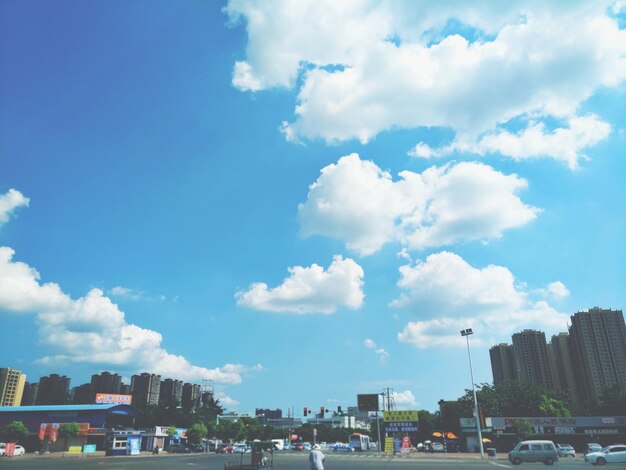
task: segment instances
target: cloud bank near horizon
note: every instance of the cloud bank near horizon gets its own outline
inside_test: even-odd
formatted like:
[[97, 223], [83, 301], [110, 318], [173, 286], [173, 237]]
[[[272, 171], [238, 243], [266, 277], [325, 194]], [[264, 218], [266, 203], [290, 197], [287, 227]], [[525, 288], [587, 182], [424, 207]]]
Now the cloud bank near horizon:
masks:
[[[136, 365], [136, 372], [150, 371], [161, 375], [188, 380], [210, 379], [223, 384], [240, 384], [244, 374], [263, 368], [259, 365], [250, 367], [239, 364], [229, 364], [211, 369], [194, 365], [182, 356], [170, 353], [161, 346], [163, 338], [160, 333], [127, 322], [123, 311], [98, 289], [92, 289], [83, 297], [74, 300], [55, 283], [42, 283], [39, 272], [25, 263], [13, 260], [15, 253], [12, 248], [0, 245], [0, 311], [12, 314], [35, 314], [41, 343], [52, 353], [37, 359], [42, 364], [85, 363], [116, 366]], [[0, 198], [0, 219], [17, 207], [28, 204], [28, 200], [18, 191], [12, 190]]]
[[484, 340], [476, 339], [476, 344], [485, 344], [494, 338], [502, 340], [520, 328], [539, 328], [554, 333], [565, 330], [570, 316], [559, 312], [547, 302], [546, 298], [561, 299], [569, 294], [564, 284], [559, 281], [552, 282], [544, 289], [528, 292], [506, 267], [491, 265], [481, 268], [473, 267], [459, 256], [450, 252], [441, 252], [428, 256], [425, 261], [420, 261], [400, 267], [400, 279], [397, 284], [404, 292], [389, 304], [393, 307], [413, 312], [421, 319], [407, 324], [397, 337], [400, 342], [410, 344], [418, 348], [464, 346], [466, 340], [460, 336], [459, 331], [464, 328], [471, 328], [482, 333]]

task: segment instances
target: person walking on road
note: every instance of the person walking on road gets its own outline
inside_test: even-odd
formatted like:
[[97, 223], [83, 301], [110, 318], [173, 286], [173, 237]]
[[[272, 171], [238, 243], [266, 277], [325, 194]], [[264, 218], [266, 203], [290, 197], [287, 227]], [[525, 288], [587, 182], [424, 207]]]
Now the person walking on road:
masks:
[[309, 454], [310, 468], [312, 470], [324, 470], [324, 466], [323, 464], [325, 460], [325, 455], [321, 452], [319, 444], [315, 444]]

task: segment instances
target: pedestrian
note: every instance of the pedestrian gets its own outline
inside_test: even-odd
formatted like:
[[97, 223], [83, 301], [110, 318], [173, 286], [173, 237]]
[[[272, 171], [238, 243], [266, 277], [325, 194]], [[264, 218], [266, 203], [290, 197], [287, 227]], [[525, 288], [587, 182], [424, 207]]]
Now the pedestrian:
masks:
[[312, 470], [324, 470], [324, 466], [323, 464], [325, 460], [325, 455], [321, 451], [319, 444], [315, 444], [309, 454], [310, 468]]

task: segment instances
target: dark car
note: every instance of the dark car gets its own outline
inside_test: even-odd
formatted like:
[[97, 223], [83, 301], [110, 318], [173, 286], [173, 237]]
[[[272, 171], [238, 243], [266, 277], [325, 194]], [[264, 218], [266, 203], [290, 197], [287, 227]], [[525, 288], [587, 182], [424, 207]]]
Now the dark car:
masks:
[[462, 452], [461, 445], [455, 442], [446, 442], [445, 446], [447, 452], [458, 453]]
[[216, 453], [228, 454], [232, 454], [233, 452], [233, 446], [229, 444], [220, 444], [216, 449]]
[[206, 452], [206, 448], [204, 444], [197, 444], [191, 443], [186, 446], [190, 449], [191, 452], [197, 453], [201, 453]]
[[166, 449], [168, 453], [190, 453], [193, 451], [187, 446], [186, 446], [179, 444], [172, 444]]

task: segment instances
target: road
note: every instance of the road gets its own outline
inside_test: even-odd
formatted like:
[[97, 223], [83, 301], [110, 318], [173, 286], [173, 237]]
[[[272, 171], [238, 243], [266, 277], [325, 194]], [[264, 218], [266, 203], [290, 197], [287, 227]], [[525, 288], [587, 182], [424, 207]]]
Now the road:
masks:
[[[0, 469], [13, 469], [17, 470], [30, 469], [108, 469], [122, 470], [129, 469], [192, 469], [223, 470], [225, 462], [240, 457], [209, 454], [188, 454], [186, 455], [171, 455], [128, 457], [52, 457], [29, 455], [12, 459], [0, 458]], [[489, 459], [481, 460], [473, 456], [462, 456], [448, 457], [444, 456], [396, 457], [380, 456], [374, 453], [342, 454], [328, 453], [325, 466], [327, 470], [356, 470], [393, 469], [401, 470], [406, 469], [465, 470], [497, 470], [502, 468], [544, 468], [543, 464], [524, 464], [520, 467], [516, 467], [503, 459]], [[308, 453], [277, 453], [274, 457], [274, 470], [308, 470]], [[580, 456], [574, 459], [562, 459], [555, 465], [561, 469], [581, 469], [587, 467]]]

